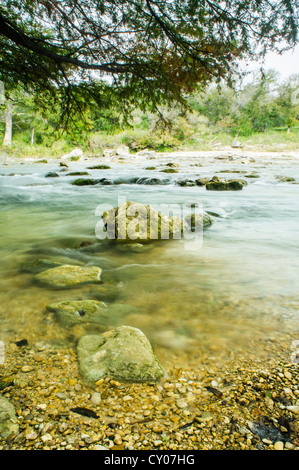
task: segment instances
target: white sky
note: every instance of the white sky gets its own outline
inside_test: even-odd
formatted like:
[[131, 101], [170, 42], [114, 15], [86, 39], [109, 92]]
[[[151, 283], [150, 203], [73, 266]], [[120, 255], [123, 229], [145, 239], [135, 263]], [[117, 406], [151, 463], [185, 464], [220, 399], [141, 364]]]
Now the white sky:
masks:
[[[267, 55], [263, 67], [266, 70], [271, 69], [275, 69], [280, 75], [280, 79], [283, 80], [294, 74], [299, 74], [299, 44], [293, 51], [288, 51], [281, 55], [270, 53]], [[246, 70], [254, 70], [260, 67], [260, 63], [250, 63], [246, 68]]]

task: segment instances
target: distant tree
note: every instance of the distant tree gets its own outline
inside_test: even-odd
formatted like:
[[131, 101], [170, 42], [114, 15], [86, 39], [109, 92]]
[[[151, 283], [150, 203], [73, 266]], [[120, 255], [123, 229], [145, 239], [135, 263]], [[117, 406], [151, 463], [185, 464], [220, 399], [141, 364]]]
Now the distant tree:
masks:
[[131, 105], [142, 107], [154, 106], [175, 100], [184, 103], [186, 96], [198, 86], [202, 87], [214, 80], [218, 81], [224, 78], [229, 82], [240, 58], [260, 58], [269, 50], [283, 49], [282, 44], [287, 44], [286, 48], [294, 46], [298, 41], [299, 4], [297, 0], [227, 0], [220, 2], [209, 0], [118, 0], [4, 0], [0, 0], [0, 80], [4, 81], [8, 89], [19, 84], [37, 94], [43, 94], [45, 99], [50, 99], [58, 106], [63, 125], [70, 124], [72, 117], [85, 109], [87, 103], [92, 101], [103, 108], [116, 101], [120, 102], [124, 113]]
[[2, 145], [5, 147], [11, 147], [12, 141], [12, 130], [13, 122], [12, 118], [13, 114], [13, 101], [10, 97], [6, 100], [5, 113], [5, 128], [4, 137]]

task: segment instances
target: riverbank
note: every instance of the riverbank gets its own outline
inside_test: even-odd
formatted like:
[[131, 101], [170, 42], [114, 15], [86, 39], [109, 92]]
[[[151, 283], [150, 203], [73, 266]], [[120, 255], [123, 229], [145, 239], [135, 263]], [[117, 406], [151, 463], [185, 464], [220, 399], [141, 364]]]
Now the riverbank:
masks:
[[[16, 435], [1, 444], [1, 450], [63, 450], [97, 450], [103, 447], [114, 450], [227, 450], [299, 450], [299, 412], [298, 365], [290, 360], [290, 338], [285, 337], [278, 343], [268, 337], [265, 346], [272, 354], [271, 361], [253, 361], [248, 357], [232, 357], [220, 365], [203, 352], [194, 367], [180, 368], [171, 366], [167, 368], [169, 377], [157, 385], [137, 384], [124, 384], [109, 379], [101, 380], [92, 388], [84, 385], [78, 372], [76, 357], [73, 348], [54, 348], [46, 344], [30, 342], [25, 346], [9, 345], [7, 352], [7, 363], [1, 373], [14, 383], [7, 386], [1, 393], [15, 406], [19, 430]], [[166, 358], [162, 356], [165, 365], [174, 363], [175, 357]], [[182, 356], [177, 359], [182, 365]]]
[[[296, 287], [292, 287], [296, 266], [291, 264], [294, 242], [287, 234], [297, 233], [291, 222], [296, 222], [294, 200], [296, 196], [298, 153], [286, 154], [275, 153], [263, 154], [232, 149], [215, 152], [175, 152], [171, 154], [115, 155], [99, 158], [82, 156], [79, 160], [62, 160], [68, 165], [67, 172], [87, 171], [114, 181], [121, 176], [125, 183], [75, 188], [71, 183], [76, 177], [61, 171], [61, 158], [37, 163], [35, 159], [2, 161], [3, 200], [8, 204], [3, 210], [1, 296], [1, 338], [5, 344], [5, 361], [0, 366], [1, 395], [14, 406], [19, 431], [0, 444], [1, 450], [20, 449], [82, 449], [183, 450], [255, 450], [298, 449], [299, 411], [298, 363], [295, 354], [299, 337], [296, 310]], [[43, 310], [48, 303], [66, 296], [89, 296], [89, 291], [68, 292], [43, 289], [33, 284], [30, 273], [20, 273], [20, 263], [33, 255], [58, 260], [62, 257], [85, 264], [100, 263], [106, 277], [125, 293], [124, 302], [138, 309], [118, 321], [143, 329], [149, 337], [156, 353], [167, 373], [167, 378], [157, 384], [124, 384], [108, 378], [99, 381], [92, 387], [85, 384], [78, 370], [76, 343], [86, 330], [81, 324], [65, 329]], [[183, 202], [190, 199], [200, 202], [219, 215], [217, 221], [206, 235], [204, 248], [194, 256], [169, 244], [146, 253], [122, 253], [79, 245], [94, 229], [95, 219], [90, 214], [99, 202], [113, 202], [121, 192], [131, 198]], [[247, 178], [248, 185], [238, 192], [206, 192], [203, 186], [182, 187], [175, 184], [179, 181], [214, 175]], [[129, 183], [135, 174], [139, 177], [152, 175], [170, 178], [170, 182], [157, 186]], [[167, 163], [178, 163], [177, 173], [161, 174]], [[86, 167], [107, 162], [112, 169], [91, 170]], [[60, 177], [45, 177], [50, 172], [57, 172]], [[255, 233], [258, 243], [250, 244]], [[277, 239], [270, 234], [269, 227], [276, 233]], [[282, 181], [277, 176], [294, 179]]]

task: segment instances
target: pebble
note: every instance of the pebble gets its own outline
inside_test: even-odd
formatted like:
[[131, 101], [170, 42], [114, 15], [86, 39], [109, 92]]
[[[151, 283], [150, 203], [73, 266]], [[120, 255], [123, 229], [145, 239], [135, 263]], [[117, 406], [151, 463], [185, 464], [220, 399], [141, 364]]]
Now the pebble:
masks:
[[25, 373], [30, 372], [34, 370], [34, 367], [27, 365], [23, 366], [22, 365], [21, 371]]
[[295, 414], [298, 414], [299, 412], [299, 405], [290, 405], [285, 407], [287, 408], [286, 409], [290, 411]]
[[35, 440], [38, 436], [37, 432], [31, 429], [29, 430], [27, 430], [25, 434], [25, 438], [28, 440]]
[[95, 405], [99, 405], [100, 404], [102, 400], [101, 395], [99, 392], [94, 392], [91, 397], [90, 400], [91, 403]]
[[284, 443], [280, 441], [276, 441], [278, 442], [275, 442], [274, 446], [274, 450], [283, 450], [284, 448]]

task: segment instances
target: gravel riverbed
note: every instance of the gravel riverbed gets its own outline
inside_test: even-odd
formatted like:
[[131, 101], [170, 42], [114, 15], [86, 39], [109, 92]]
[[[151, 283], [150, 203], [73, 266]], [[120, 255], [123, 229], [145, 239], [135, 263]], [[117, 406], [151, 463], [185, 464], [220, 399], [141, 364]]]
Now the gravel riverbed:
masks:
[[95, 450], [104, 448], [117, 450], [299, 450], [299, 403], [298, 364], [288, 359], [293, 349], [287, 347], [289, 338], [285, 337], [284, 344], [279, 344], [274, 340], [268, 339], [267, 350], [273, 354], [271, 359], [252, 362], [246, 358], [232, 357], [221, 363], [214, 363], [211, 356], [201, 357], [196, 364], [190, 364], [184, 368], [174, 366], [177, 358], [168, 356], [169, 362], [166, 366], [168, 378], [158, 384], [125, 384], [109, 379], [99, 380], [92, 388], [83, 382], [78, 371], [76, 353], [73, 347], [54, 348], [46, 343], [12, 343], [8, 346], [6, 363], [0, 369], [3, 395], [14, 405], [20, 430], [9, 439], [1, 442], [0, 450]]

